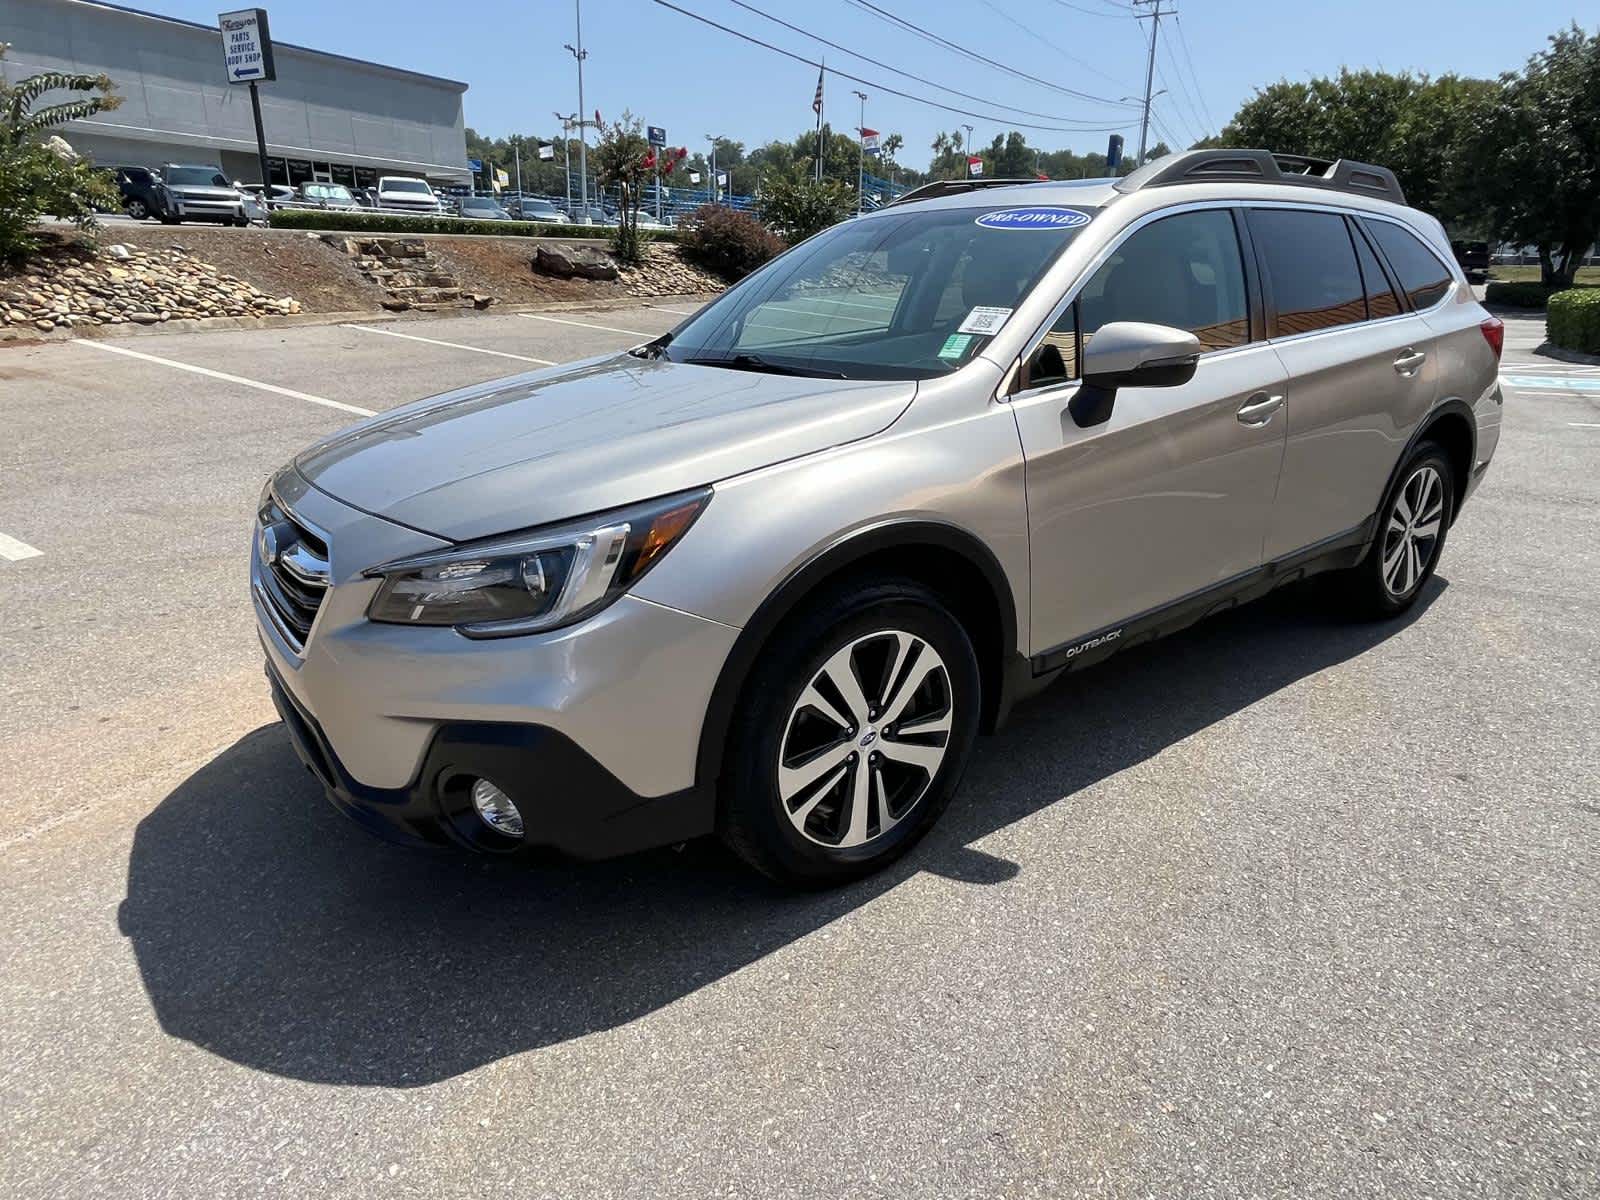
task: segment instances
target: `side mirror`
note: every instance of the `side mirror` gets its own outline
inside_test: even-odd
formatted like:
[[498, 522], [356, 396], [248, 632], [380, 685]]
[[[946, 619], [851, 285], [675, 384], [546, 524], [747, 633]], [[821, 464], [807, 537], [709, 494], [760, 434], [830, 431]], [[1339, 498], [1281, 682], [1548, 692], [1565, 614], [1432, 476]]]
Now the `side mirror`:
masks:
[[1089, 339], [1083, 351], [1083, 383], [1068, 407], [1076, 423], [1083, 427], [1104, 423], [1110, 417], [1118, 387], [1166, 387], [1184, 385], [1194, 376], [1202, 347], [1195, 334], [1169, 326], [1137, 322], [1111, 322], [1101, 327]]

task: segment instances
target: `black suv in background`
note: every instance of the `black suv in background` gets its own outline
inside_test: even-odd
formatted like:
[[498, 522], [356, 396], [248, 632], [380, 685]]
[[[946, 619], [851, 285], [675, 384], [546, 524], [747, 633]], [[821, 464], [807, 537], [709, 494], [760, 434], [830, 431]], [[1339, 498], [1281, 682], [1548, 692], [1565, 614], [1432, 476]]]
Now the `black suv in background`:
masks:
[[170, 213], [170, 202], [160, 173], [148, 167], [136, 166], [120, 166], [111, 169], [127, 215], [137, 220], [151, 218], [166, 219]]

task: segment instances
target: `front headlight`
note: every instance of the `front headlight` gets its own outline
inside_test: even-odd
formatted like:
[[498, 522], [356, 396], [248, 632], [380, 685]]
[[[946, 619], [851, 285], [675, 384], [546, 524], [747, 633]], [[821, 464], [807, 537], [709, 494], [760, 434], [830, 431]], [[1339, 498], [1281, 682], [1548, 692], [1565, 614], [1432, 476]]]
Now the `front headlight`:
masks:
[[366, 612], [371, 621], [407, 625], [454, 626], [465, 636], [483, 638], [544, 631], [585, 618], [625, 592], [688, 530], [710, 499], [711, 489], [703, 488], [552, 528], [469, 544], [385, 564], [364, 573], [384, 580]]

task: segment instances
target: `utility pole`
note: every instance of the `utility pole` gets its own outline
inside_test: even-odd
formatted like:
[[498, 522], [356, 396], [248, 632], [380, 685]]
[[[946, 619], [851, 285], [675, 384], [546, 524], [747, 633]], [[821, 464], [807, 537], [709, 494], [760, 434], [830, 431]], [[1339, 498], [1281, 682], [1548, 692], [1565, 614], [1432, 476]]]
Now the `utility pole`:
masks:
[[517, 191], [519, 211], [522, 197], [522, 180], [520, 164], [520, 149], [521, 139], [520, 134], [513, 143], [515, 158], [516, 191]]
[[860, 121], [858, 127], [858, 146], [859, 150], [858, 163], [858, 216], [864, 211], [864, 206], [865, 104], [868, 98], [864, 92], [856, 90], [851, 93], [860, 100]]
[[706, 138], [710, 144], [710, 178], [708, 182], [710, 186], [711, 203], [716, 204], [720, 198], [716, 162], [717, 135], [707, 133]]
[[[1132, 0], [1138, 8], [1154, 6], [1148, 15], [1152, 22], [1147, 63], [1147, 71], [1141, 122], [1137, 165], [1144, 166], [1153, 96], [1152, 92], [1160, 18], [1164, 15], [1175, 15], [1176, 10], [1169, 8], [1163, 12], [1163, 0]], [[1136, 17], [1140, 20], [1146, 19], [1146, 14], [1141, 12]]]
[[579, 114], [568, 116], [555, 111], [553, 115], [562, 123], [564, 158], [564, 173], [566, 185], [566, 206], [570, 216], [572, 204], [570, 149], [570, 134], [573, 122]]
[[961, 168], [958, 177], [964, 179], [971, 177], [971, 167], [968, 161], [973, 153], [972, 147], [974, 128], [971, 124], [965, 124], [961, 127], [966, 131], [967, 138], [964, 153], [961, 160]]
[[581, 0], [575, 0], [576, 28], [577, 45], [566, 44], [565, 48], [573, 55], [577, 63], [578, 92], [579, 108], [577, 114], [577, 123], [580, 136], [580, 191], [583, 214], [581, 223], [588, 224], [590, 220], [588, 193], [586, 128], [590, 124], [586, 116], [583, 86], [583, 64], [588, 52], [582, 48], [581, 23]]

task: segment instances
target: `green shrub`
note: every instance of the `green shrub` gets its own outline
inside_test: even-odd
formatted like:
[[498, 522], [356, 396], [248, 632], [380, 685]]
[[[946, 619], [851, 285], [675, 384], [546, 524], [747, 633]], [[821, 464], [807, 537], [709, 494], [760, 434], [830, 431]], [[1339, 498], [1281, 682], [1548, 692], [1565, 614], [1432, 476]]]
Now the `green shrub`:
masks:
[[1552, 294], [1549, 299], [1547, 314], [1547, 336], [1549, 341], [1558, 347], [1575, 351], [1600, 354], [1600, 288], [1576, 288]]
[[815, 181], [803, 168], [797, 167], [788, 172], [771, 171], [764, 176], [757, 206], [761, 221], [792, 243], [797, 243], [852, 216], [856, 208], [855, 194], [837, 180]]
[[684, 223], [679, 239], [685, 253], [699, 264], [731, 281], [736, 281], [767, 262], [786, 247], [781, 240], [752, 216], [723, 205], [707, 204], [696, 210]]
[[[443, 216], [411, 216], [360, 211], [284, 209], [272, 212], [270, 221], [273, 228], [365, 233], [408, 234], [434, 233], [526, 237], [605, 239], [613, 235], [610, 227], [553, 224], [519, 221], [492, 221]], [[671, 240], [676, 236], [674, 231], [651, 231], [651, 237]]]
[[1489, 305], [1538, 309], [1544, 309], [1551, 291], [1543, 284], [1538, 282], [1488, 282], [1484, 303]]

